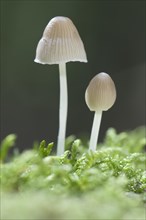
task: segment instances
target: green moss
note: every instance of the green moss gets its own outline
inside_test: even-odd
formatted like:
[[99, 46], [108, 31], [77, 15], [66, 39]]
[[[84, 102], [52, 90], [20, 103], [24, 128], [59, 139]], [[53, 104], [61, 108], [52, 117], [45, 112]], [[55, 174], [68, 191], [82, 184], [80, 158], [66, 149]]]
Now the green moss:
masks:
[[[83, 145], [81, 140], [76, 140], [72, 137], [68, 138], [65, 153], [59, 157], [51, 154], [53, 143], [47, 144], [43, 140], [39, 146], [14, 156], [7, 162], [1, 164], [1, 181], [2, 203], [2, 219], [20, 220], [21, 219], [100, 219], [128, 219], [145, 219], [145, 205], [146, 177], [145, 164], [146, 160], [144, 147], [146, 143], [145, 134], [145, 127], [130, 131], [117, 134], [115, 130], [111, 128], [107, 132], [104, 142], [98, 146], [97, 152], [89, 152], [86, 144]], [[2, 142], [9, 146], [8, 137]], [[2, 161], [7, 158], [5, 154]], [[1, 149], [3, 150], [3, 144]]]

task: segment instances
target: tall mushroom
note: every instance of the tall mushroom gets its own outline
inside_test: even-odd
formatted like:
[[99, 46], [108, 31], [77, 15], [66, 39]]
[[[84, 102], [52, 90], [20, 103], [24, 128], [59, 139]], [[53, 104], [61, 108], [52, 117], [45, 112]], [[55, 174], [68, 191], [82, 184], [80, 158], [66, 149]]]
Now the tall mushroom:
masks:
[[111, 108], [114, 103], [116, 99], [116, 90], [115, 85], [113, 81], [109, 75], [103, 72], [102, 72], [98, 74], [97, 74], [90, 82], [86, 90], [85, 95], [85, 100], [87, 105], [91, 111], [95, 111], [93, 123], [91, 133], [89, 146], [89, 150], [95, 151], [97, 143], [99, 132], [101, 121], [102, 115], [102, 111], [106, 111], [110, 108]]
[[76, 28], [73, 23], [70, 19], [66, 17], [58, 16], [50, 20], [43, 33], [43, 35], [39, 42], [37, 46], [36, 53], [36, 57], [34, 61], [41, 64], [59, 64], [60, 86], [60, 99], [59, 122], [59, 128], [57, 146], [57, 155], [60, 155], [64, 153], [65, 140], [66, 130], [67, 115], [68, 105], [68, 99], [66, 71], [66, 63], [72, 61], [87, 62], [86, 54], [83, 43]]

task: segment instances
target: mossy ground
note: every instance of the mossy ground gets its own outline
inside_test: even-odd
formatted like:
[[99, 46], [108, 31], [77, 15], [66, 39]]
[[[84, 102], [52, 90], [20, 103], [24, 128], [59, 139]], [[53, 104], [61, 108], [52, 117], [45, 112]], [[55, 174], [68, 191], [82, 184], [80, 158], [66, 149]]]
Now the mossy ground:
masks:
[[53, 143], [47, 144], [43, 140], [38, 146], [37, 144], [30, 150], [15, 154], [6, 161], [8, 149], [13, 146], [16, 138], [15, 135], [9, 135], [1, 142], [1, 220], [24, 220], [67, 219], [88, 219], [111, 220], [144, 220], [146, 217], [145, 208], [146, 200], [145, 196], [146, 190], [146, 174], [145, 167], [146, 163], [145, 150], [146, 141], [145, 136], [145, 128], [143, 127], [132, 131], [117, 134], [115, 130], [111, 128], [107, 132], [104, 142], [99, 144], [96, 152], [88, 152], [87, 144], [80, 140], [76, 140], [71, 136], [66, 141], [66, 149], [65, 154], [59, 157], [52, 153]]

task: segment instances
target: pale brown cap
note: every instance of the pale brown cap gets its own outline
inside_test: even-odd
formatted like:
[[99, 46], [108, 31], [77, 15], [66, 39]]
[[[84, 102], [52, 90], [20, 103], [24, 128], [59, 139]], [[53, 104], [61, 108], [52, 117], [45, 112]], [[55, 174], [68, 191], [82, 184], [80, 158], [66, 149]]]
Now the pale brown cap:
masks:
[[58, 64], [63, 62], [78, 61], [83, 62], [87, 62], [86, 52], [85, 51], [83, 43], [76, 28], [73, 23], [69, 18], [65, 17], [58, 16], [51, 19], [45, 29], [42, 37], [37, 45], [35, 62], [43, 64]]
[[116, 90], [115, 85], [111, 77], [107, 74], [103, 72], [97, 74], [90, 82], [86, 90], [85, 95], [85, 100], [87, 105], [91, 111], [106, 111], [110, 108], [111, 108], [114, 103], [116, 99]]

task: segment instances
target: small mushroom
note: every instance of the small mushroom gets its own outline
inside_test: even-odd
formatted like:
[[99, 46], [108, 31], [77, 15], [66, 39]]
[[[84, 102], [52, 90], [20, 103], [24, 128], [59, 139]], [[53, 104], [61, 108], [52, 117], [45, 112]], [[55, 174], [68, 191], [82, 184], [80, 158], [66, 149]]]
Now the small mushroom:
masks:
[[102, 115], [102, 111], [106, 111], [110, 108], [111, 108], [114, 103], [116, 99], [116, 90], [115, 85], [112, 79], [107, 73], [102, 72], [98, 74], [90, 81], [90, 82], [86, 90], [85, 95], [85, 100], [87, 105], [91, 111], [95, 111], [93, 123], [91, 133], [89, 146], [89, 150], [95, 151], [97, 143], [99, 132], [101, 121]]
[[68, 95], [67, 88], [66, 65], [67, 62], [74, 61], [87, 62], [86, 54], [83, 43], [76, 28], [73, 23], [70, 19], [66, 17], [58, 16], [51, 19], [45, 29], [42, 37], [37, 45], [35, 62], [42, 64], [59, 64], [60, 86], [60, 99], [59, 122], [59, 128], [57, 148], [57, 155], [60, 155], [64, 153], [65, 138], [66, 132], [67, 113], [68, 107]]

